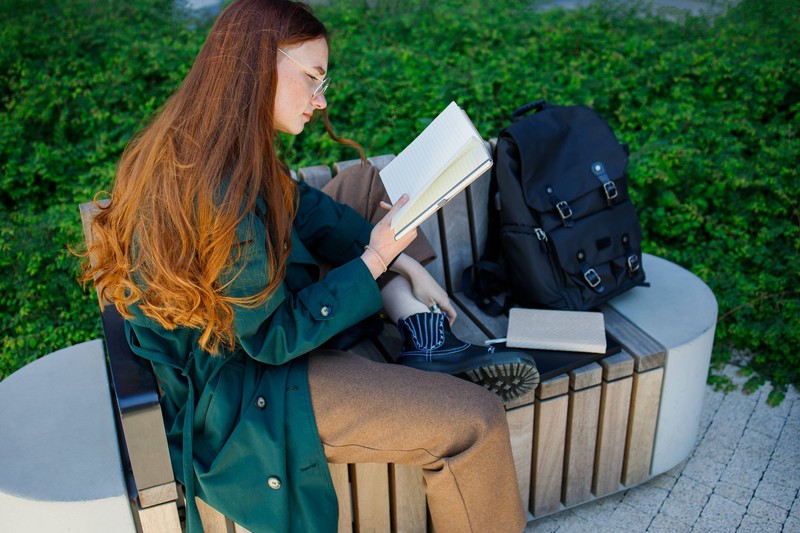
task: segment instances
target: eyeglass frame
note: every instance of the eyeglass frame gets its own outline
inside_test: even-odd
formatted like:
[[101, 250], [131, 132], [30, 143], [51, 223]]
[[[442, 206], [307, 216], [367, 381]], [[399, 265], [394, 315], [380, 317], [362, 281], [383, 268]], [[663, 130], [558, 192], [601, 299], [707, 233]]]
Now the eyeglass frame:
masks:
[[278, 48], [279, 53], [280, 52], [304, 70], [307, 75], [320, 83], [313, 92], [311, 98], [312, 100], [319, 95], [324, 95], [331, 83], [331, 76], [325, 76], [321, 81], [318, 76], [314, 75], [312, 70], [295, 59], [281, 48]]

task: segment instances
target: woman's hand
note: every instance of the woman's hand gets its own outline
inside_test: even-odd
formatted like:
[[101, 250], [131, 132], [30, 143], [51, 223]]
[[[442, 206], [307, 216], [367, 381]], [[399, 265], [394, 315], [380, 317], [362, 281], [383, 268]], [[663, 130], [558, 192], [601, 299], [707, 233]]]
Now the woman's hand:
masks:
[[381, 201], [381, 207], [388, 210], [387, 214], [375, 225], [370, 235], [369, 249], [361, 256], [376, 279], [381, 274], [385, 271], [387, 265], [409, 245], [416, 237], [417, 233], [416, 229], [409, 232], [400, 239], [395, 241], [395, 232], [391, 225], [392, 216], [408, 201], [408, 195], [404, 194], [393, 206]]
[[438, 308], [447, 315], [451, 325], [457, 317], [456, 308], [451, 302], [446, 292], [420, 263], [406, 254], [402, 254], [393, 265], [392, 270], [404, 276], [410, 283], [414, 297], [428, 308]]

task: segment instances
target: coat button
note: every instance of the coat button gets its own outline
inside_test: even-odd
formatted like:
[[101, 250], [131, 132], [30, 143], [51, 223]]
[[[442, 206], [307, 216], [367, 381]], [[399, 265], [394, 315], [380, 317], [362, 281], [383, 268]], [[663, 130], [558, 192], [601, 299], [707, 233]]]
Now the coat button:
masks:
[[283, 243], [283, 247], [284, 251], [288, 249], [288, 242], [284, 241]]
[[330, 306], [326, 305], [320, 309], [321, 316], [325, 317], [329, 316], [331, 311]]
[[268, 485], [271, 489], [276, 490], [280, 489], [282, 484], [280, 479], [278, 477], [274, 476], [270, 476], [268, 479]]
[[266, 407], [267, 403], [264, 397], [263, 396], [259, 396], [256, 400], [255, 404], [258, 409], [262, 410]]

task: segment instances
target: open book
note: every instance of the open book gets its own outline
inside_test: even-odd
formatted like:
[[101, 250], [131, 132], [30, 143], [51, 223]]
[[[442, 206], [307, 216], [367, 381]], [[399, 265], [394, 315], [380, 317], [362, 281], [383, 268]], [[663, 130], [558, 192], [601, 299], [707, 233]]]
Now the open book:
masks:
[[492, 166], [492, 158], [483, 140], [467, 115], [456, 103], [452, 102], [426, 127], [424, 131], [381, 171], [380, 175], [391, 202], [395, 203], [406, 192], [409, 196], [409, 202], [396, 213], [391, 222], [397, 240], [420, 224], [448, 201]]
[[509, 312], [509, 318], [506, 345], [510, 347], [533, 349], [586, 352], [604, 354], [607, 348], [603, 313], [597, 312], [549, 310], [520, 308], [512, 308]]

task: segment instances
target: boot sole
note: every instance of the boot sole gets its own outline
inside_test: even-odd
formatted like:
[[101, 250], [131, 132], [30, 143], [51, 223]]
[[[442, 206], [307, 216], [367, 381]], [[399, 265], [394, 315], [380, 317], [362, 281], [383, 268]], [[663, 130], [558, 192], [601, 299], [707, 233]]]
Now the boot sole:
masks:
[[540, 381], [539, 372], [534, 362], [517, 357], [508, 357], [504, 360], [496, 354], [488, 353], [482, 357], [457, 362], [428, 360], [423, 357], [411, 356], [402, 358], [398, 363], [422, 370], [447, 373], [477, 384], [497, 394], [505, 404], [536, 389]]
[[540, 382], [539, 372], [536, 367], [526, 363], [507, 363], [479, 367], [457, 375], [483, 387], [499, 396], [505, 404], [535, 390]]

